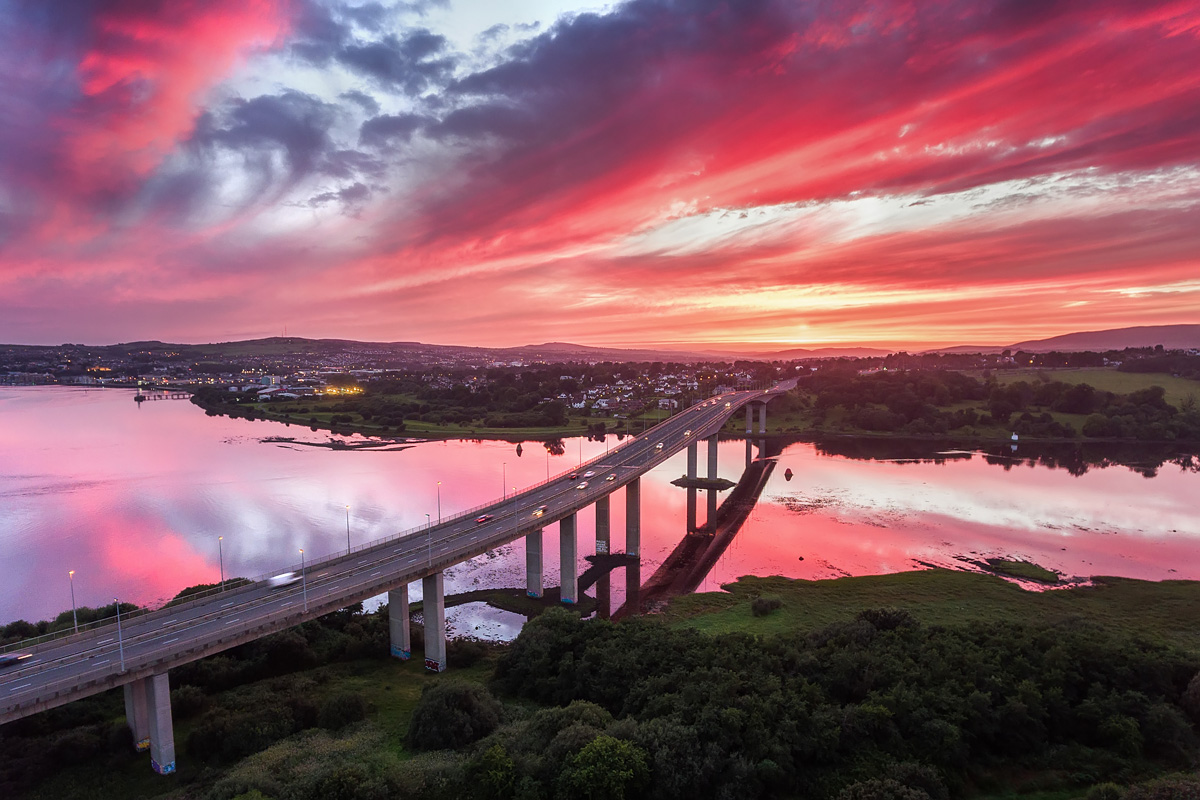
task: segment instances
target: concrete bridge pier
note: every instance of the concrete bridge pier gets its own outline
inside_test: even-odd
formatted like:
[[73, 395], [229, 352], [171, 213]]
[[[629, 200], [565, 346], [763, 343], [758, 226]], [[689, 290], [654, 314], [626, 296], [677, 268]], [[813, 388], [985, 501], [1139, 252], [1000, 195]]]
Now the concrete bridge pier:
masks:
[[569, 604], [576, 604], [578, 599], [577, 524], [576, 514], [573, 513], [559, 521], [560, 543], [560, 582], [561, 602]]
[[767, 403], [763, 403], [759, 404], [759, 434], [766, 434], [767, 430], [767, 425], [766, 421], [767, 413]]
[[176, 764], [168, 673], [164, 672], [144, 679], [147, 714], [149, 724], [151, 765], [156, 773], [164, 775], [175, 772]]
[[124, 702], [127, 722], [133, 734], [136, 751], [141, 752], [149, 749], [151, 741], [148, 711], [148, 683], [144, 678], [124, 685]]
[[595, 554], [608, 554], [610, 550], [610, 495], [606, 495], [595, 502], [596, 521], [595, 525], [596, 537]]
[[611, 616], [611, 574], [607, 571], [598, 577], [596, 585], [597, 613], [600, 619], [609, 619]]
[[404, 584], [388, 592], [390, 643], [390, 654], [402, 660], [408, 660], [411, 656], [411, 639], [408, 584]]
[[754, 413], [753, 408], [754, 404], [748, 402], [745, 408], [746, 412], [745, 430], [746, 434], [751, 434], [753, 431], [753, 423]]
[[695, 531], [697, 527], [697, 489], [693, 486], [688, 486], [686, 490], [687, 494], [687, 532], [691, 533]]
[[542, 571], [543, 559], [543, 528], [537, 528], [525, 536], [526, 549], [527, 581], [527, 593], [528, 597], [540, 598], [543, 594], [543, 575]]
[[626, 553], [631, 556], [640, 556], [640, 478], [636, 478], [626, 485], [625, 491], [626, 497]]
[[[745, 441], [745, 465], [747, 469], [751, 466], [754, 459], [753, 442], [748, 436]], [[752, 432], [747, 431], [747, 435]]]
[[626, 595], [625, 608], [630, 609], [634, 613], [640, 613], [641, 567], [640, 558], [626, 565]]
[[424, 623], [425, 666], [427, 670], [440, 673], [447, 668], [446, 650], [445, 620], [444, 575], [439, 571], [422, 579], [423, 597], [422, 603]]
[[[707, 439], [708, 446], [707, 479], [718, 479], [718, 435], [714, 434]], [[706, 525], [710, 526], [715, 525], [717, 505], [717, 490], [709, 488], [707, 494]]]
[[697, 478], [697, 442], [694, 440], [688, 444], [687, 451], [687, 477], [689, 480]]

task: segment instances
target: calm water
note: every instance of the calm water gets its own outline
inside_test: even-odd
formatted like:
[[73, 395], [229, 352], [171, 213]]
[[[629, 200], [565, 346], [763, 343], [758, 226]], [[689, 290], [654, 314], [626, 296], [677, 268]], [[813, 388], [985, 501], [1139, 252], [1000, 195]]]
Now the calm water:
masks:
[[[210, 417], [183, 399], [135, 403], [131, 391], [41, 387], [0, 387], [0, 620], [48, 618], [71, 606], [67, 571], [73, 569], [77, 603], [94, 606], [119, 598], [140, 604], [163, 601], [185, 586], [219, 580], [219, 544], [226, 576], [255, 576], [295, 564], [300, 547], [313, 557], [345, 550], [348, 505], [351, 542], [357, 545], [437, 520], [439, 498], [444, 516], [490, 501], [507, 489], [531, 485], [606, 450], [606, 443], [568, 439], [564, 455], [550, 455], [539, 442], [525, 443], [520, 457], [510, 442], [440, 441], [385, 451], [334, 450], [302, 444], [328, 442], [329, 434], [281, 424]], [[785, 446], [759, 502], [734, 541], [699, 587], [711, 591], [745, 573], [817, 578], [902, 571], [929, 564], [970, 568], [966, 561], [995, 556], [1026, 558], [1072, 577], [1105, 574], [1150, 579], [1200, 579], [1200, 473], [1168, 462], [1148, 477], [1126, 466], [1093, 467], [1084, 474], [1022, 462], [1024, 453], [987, 458], [976, 452], [950, 452], [932, 461], [859, 452], [855, 458], [824, 453], [810, 443]], [[649, 577], [686, 533], [686, 492], [668, 483], [685, 471], [682, 453], [643, 479], [643, 580]], [[448, 571], [447, 594], [476, 588], [524, 586], [524, 549], [520, 541]], [[520, 618], [470, 605], [450, 613], [453, 627], [461, 632], [508, 638], [519, 628]], [[745, 463], [745, 443], [731, 440], [720, 446], [720, 475], [736, 482]], [[545, 535], [545, 584], [557, 585], [557, 525]], [[612, 499], [613, 549], [623, 550], [624, 496], [620, 491]], [[580, 516], [580, 556], [592, 553], [594, 515], [587, 509]], [[612, 577], [612, 608], [625, 600], [624, 569]], [[298, 444], [263, 441], [286, 435]]]

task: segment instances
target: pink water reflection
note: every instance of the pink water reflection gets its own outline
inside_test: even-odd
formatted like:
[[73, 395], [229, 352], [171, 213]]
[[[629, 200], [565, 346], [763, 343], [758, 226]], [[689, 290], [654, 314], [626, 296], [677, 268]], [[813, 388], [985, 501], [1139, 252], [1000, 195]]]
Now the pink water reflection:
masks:
[[[70, 606], [67, 571], [75, 568], [75, 594], [80, 605], [101, 605], [115, 596], [144, 604], [167, 598], [185, 586], [218, 580], [218, 536], [223, 536], [225, 574], [254, 576], [293, 565], [302, 546], [309, 557], [338, 552], [346, 547], [346, 506], [350, 505], [350, 537], [357, 545], [437, 520], [439, 493], [443, 517], [495, 499], [504, 491], [537, 483], [605, 451], [605, 443], [569, 440], [563, 456], [549, 456], [540, 443], [525, 443], [520, 457], [509, 442], [435, 441], [392, 452], [333, 450], [261, 440], [280, 435], [321, 443], [329, 436], [297, 426], [209, 417], [186, 401], [134, 403], [130, 391], [32, 387], [0, 389], [0, 620], [46, 618]], [[1117, 466], [1073, 478], [1067, 471], [1025, 466], [1006, 471], [975, 457], [943, 464], [861, 461], [820, 455], [810, 444], [788, 446], [748, 522], [699, 588], [707, 589], [749, 573], [814, 578], [905, 570], [926, 563], [957, 565], [956, 557], [1016, 556], [1071, 575], [1114, 574], [1151, 579], [1200, 577], [1200, 477], [1167, 466], [1152, 480]], [[684, 535], [687, 493], [668, 482], [685, 471], [682, 453], [642, 480], [642, 580], [648, 578]], [[447, 591], [524, 584], [524, 548], [520, 541], [447, 571]], [[727, 441], [720, 446], [720, 475], [736, 481], [744, 463], [744, 443]], [[558, 532], [554, 524], [545, 530], [545, 585], [558, 583]], [[580, 571], [594, 540], [594, 508], [579, 513]], [[614, 494], [611, 506], [614, 549], [624, 549], [624, 492]], [[611, 578], [613, 608], [625, 600], [625, 574], [619, 568]], [[704, 492], [700, 492], [699, 521], [705, 518]]]

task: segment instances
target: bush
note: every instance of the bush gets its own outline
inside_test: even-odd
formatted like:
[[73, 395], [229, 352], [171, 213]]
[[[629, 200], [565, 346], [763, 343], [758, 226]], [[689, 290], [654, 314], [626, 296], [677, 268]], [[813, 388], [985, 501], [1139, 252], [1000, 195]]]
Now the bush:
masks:
[[329, 730], [338, 730], [352, 723], [367, 718], [368, 706], [366, 699], [360, 693], [343, 692], [330, 697], [321, 705], [317, 720], [319, 726]]
[[207, 698], [201, 689], [192, 685], [183, 685], [171, 691], [171, 704], [172, 712], [177, 718], [184, 719], [195, 715], [206, 709], [207, 704]]
[[440, 681], [425, 689], [412, 714], [408, 734], [408, 745], [415, 750], [457, 749], [478, 740], [495, 730], [499, 726], [501, 706], [488, 690], [480, 686]]
[[755, 617], [763, 617], [782, 607], [782, 600], [776, 596], [761, 596], [754, 598], [751, 604], [751, 608], [752, 612]]

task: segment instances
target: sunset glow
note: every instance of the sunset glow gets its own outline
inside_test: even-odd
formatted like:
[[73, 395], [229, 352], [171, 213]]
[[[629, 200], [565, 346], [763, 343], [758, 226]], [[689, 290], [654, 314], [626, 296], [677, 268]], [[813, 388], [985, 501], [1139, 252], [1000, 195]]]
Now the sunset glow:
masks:
[[367, 2], [352, 0], [212, 0], [202, 3], [98, 1], [70, 5], [18, 1], [0, 13], [0, 342], [226, 341], [277, 335], [504, 346], [553, 341], [622, 346], [726, 343], [947, 345], [1000, 344], [1082, 330], [1200, 322], [1200, 12], [1194, 2], [1017, 2], [1005, 0], [864, 3], [781, 0], [636, 0], [608, 5], [566, 0]]

